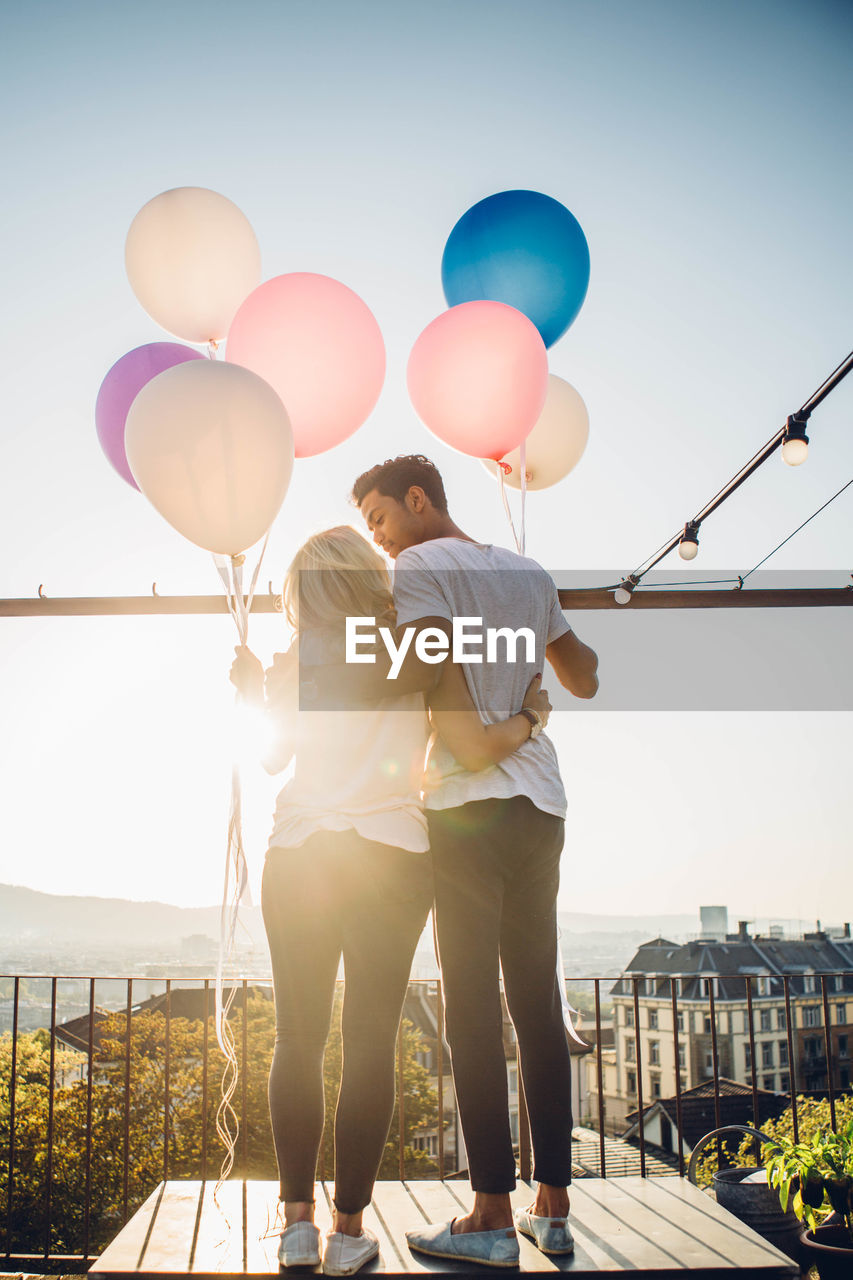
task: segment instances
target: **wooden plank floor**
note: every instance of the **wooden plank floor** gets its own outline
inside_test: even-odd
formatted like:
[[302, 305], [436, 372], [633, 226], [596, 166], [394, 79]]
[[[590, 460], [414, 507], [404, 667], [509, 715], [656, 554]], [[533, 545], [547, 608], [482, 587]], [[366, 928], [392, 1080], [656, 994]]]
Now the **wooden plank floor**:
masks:
[[[626, 1271], [643, 1277], [684, 1271], [693, 1278], [730, 1276], [797, 1277], [797, 1266], [682, 1177], [627, 1177], [577, 1179], [572, 1188], [571, 1222], [576, 1241], [575, 1253], [566, 1258], [548, 1258], [520, 1235], [520, 1270], [541, 1275], [563, 1269], [579, 1276]], [[160, 1184], [88, 1272], [93, 1277], [195, 1276], [199, 1279], [280, 1274], [276, 1248], [282, 1228], [277, 1183], [232, 1180], [221, 1185], [216, 1196], [214, 1182], [174, 1181]], [[364, 1220], [380, 1241], [380, 1256], [362, 1270], [365, 1275], [378, 1271], [389, 1277], [431, 1272], [497, 1276], [497, 1269], [424, 1257], [409, 1252], [404, 1232], [426, 1222], [440, 1222], [467, 1212], [473, 1198], [467, 1181], [379, 1182]], [[331, 1186], [316, 1184], [317, 1223], [322, 1233], [331, 1227]], [[519, 1183], [513, 1197], [515, 1205], [527, 1206], [534, 1195], [530, 1184]]]

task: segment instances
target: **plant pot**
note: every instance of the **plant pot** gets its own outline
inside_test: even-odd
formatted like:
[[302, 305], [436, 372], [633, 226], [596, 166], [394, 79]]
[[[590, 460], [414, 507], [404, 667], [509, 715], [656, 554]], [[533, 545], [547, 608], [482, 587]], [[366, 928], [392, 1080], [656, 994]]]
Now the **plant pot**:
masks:
[[790, 1208], [783, 1214], [777, 1192], [765, 1182], [746, 1183], [742, 1180], [757, 1171], [753, 1168], [741, 1167], [718, 1170], [713, 1176], [713, 1185], [718, 1203], [772, 1244], [799, 1263], [802, 1259], [801, 1224]]
[[825, 1225], [805, 1232], [802, 1237], [806, 1263], [816, 1266], [821, 1280], [850, 1280], [853, 1275], [853, 1246], [845, 1226]]

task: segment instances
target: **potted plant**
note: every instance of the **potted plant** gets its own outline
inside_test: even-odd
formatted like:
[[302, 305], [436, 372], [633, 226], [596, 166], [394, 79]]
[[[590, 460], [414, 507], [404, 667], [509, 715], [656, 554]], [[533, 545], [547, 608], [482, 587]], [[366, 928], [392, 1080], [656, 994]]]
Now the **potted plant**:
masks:
[[783, 1135], [774, 1135], [773, 1146], [768, 1148], [765, 1164], [770, 1185], [778, 1192], [782, 1208], [787, 1209], [789, 1202], [795, 1214], [809, 1228], [804, 1233], [803, 1242], [822, 1280], [849, 1280], [853, 1273], [853, 1116], [835, 1132], [824, 1126], [806, 1140], [796, 1141]]

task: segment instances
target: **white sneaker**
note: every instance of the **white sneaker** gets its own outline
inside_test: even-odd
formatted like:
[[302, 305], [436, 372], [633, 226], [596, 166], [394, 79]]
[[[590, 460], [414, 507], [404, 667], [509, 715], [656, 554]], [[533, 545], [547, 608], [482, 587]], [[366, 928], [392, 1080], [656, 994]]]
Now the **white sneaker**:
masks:
[[326, 1245], [323, 1261], [323, 1271], [325, 1275], [346, 1276], [354, 1274], [367, 1262], [379, 1253], [378, 1239], [364, 1227], [359, 1236], [347, 1235], [341, 1232], [328, 1232], [326, 1238]]
[[310, 1222], [301, 1221], [291, 1225], [282, 1233], [278, 1253], [278, 1261], [283, 1267], [302, 1266], [316, 1266], [320, 1261], [320, 1230]]

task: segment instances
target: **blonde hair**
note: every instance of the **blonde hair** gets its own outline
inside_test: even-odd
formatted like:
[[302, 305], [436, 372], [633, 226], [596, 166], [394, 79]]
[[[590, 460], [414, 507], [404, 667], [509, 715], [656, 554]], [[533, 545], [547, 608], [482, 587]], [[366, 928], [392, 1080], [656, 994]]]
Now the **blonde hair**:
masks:
[[338, 526], [310, 537], [296, 554], [286, 573], [283, 592], [283, 606], [286, 617], [294, 629], [341, 626], [345, 616], [369, 616], [393, 625], [395, 618], [389, 573], [382, 559], [365, 537], [351, 526]]

